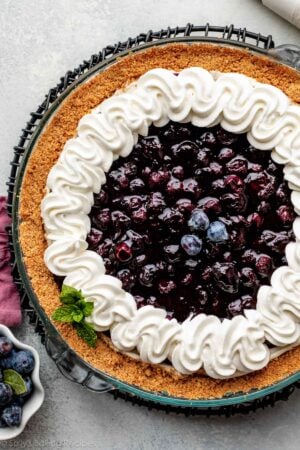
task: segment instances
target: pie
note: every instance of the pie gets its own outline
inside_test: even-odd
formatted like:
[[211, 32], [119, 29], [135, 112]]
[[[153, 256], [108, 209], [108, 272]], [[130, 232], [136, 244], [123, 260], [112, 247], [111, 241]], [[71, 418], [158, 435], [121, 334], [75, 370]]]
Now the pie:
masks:
[[[21, 222], [20, 235], [26, 268], [39, 302], [69, 345], [91, 365], [120, 380], [150, 391], [188, 398], [218, 398], [227, 394], [265, 387], [299, 370], [300, 316], [300, 164], [300, 75], [294, 70], [246, 51], [212, 45], [169, 44], [124, 57], [88, 82], [75, 89], [64, 101], [40, 137], [29, 160], [21, 191], [20, 212]], [[90, 307], [84, 317], [77, 309], [73, 324], [56, 322], [54, 311], [61, 308], [60, 293], [65, 287], [74, 288]], [[99, 335], [91, 348], [77, 332], [82, 320]], [[63, 311], [71, 311], [69, 304]]]

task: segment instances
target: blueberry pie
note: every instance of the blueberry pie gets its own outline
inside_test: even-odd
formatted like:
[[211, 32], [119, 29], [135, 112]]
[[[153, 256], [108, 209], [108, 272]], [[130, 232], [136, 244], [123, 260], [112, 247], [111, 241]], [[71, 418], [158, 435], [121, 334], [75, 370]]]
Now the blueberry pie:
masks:
[[125, 57], [74, 91], [62, 104], [40, 138], [29, 161], [21, 195], [21, 242], [27, 270], [40, 303], [64, 337], [79, 355], [96, 367], [115, 377], [148, 390], [190, 398], [219, 397], [228, 392], [247, 391], [269, 385], [300, 369], [300, 167], [300, 76], [296, 71], [245, 51], [208, 45], [171, 44]]

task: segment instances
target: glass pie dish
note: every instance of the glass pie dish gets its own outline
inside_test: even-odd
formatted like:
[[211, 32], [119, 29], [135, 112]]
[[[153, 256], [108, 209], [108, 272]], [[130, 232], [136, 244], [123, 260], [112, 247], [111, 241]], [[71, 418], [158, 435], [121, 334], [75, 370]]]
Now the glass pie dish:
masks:
[[122, 58], [130, 52], [138, 52], [150, 47], [175, 43], [182, 43], [189, 44], [206, 42], [219, 45], [246, 48], [251, 52], [263, 54], [276, 59], [281, 63], [299, 69], [300, 63], [300, 50], [295, 46], [282, 46], [275, 48], [271, 36], [266, 37], [232, 27], [211, 27], [207, 25], [203, 27], [195, 27], [187, 24], [187, 27], [163, 30], [157, 33], [150, 32], [139, 36], [124, 43], [108, 47], [72, 72], [68, 72], [55, 89], [50, 90], [45, 102], [41, 105], [28, 123], [20, 142], [15, 149], [15, 157], [12, 163], [12, 170], [9, 182], [9, 206], [13, 221], [11, 232], [12, 248], [15, 255], [14, 271], [16, 280], [24, 293], [24, 307], [28, 306], [32, 319], [36, 321], [37, 329], [43, 337], [48, 353], [55, 362], [60, 371], [69, 379], [97, 392], [113, 391], [116, 395], [126, 396], [130, 399], [140, 399], [144, 401], [162, 405], [167, 408], [185, 408], [185, 412], [191, 409], [195, 410], [208, 411], [223, 409], [233, 405], [242, 405], [271, 395], [300, 380], [300, 373], [296, 373], [266, 388], [239, 394], [230, 394], [218, 399], [196, 399], [192, 400], [168, 395], [163, 393], [153, 393], [121, 381], [101, 371], [94, 368], [76, 354], [58, 332], [40, 305], [32, 286], [23, 259], [19, 239], [19, 195], [27, 163], [31, 154], [45, 127], [56, 113], [63, 100], [80, 86], [115, 62], [117, 58]]

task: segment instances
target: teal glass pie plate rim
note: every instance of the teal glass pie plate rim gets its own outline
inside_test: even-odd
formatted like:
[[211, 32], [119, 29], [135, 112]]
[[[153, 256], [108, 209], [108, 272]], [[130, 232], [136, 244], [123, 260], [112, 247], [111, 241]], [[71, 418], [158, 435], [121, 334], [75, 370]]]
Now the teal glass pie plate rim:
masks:
[[[15, 261], [22, 285], [29, 300], [29, 304], [34, 308], [42, 324], [46, 348], [49, 354], [55, 362], [60, 371], [69, 379], [97, 392], [118, 391], [157, 404], [185, 408], [196, 408], [203, 409], [217, 408], [251, 402], [282, 390], [300, 380], [300, 371], [291, 375], [280, 381], [262, 389], [257, 389], [244, 393], [229, 393], [221, 398], [193, 399], [171, 396], [166, 393], [149, 392], [137, 386], [131, 385], [111, 376], [92, 366], [75, 353], [63, 339], [40, 305], [27, 273], [19, 240], [19, 232], [20, 218], [18, 213], [19, 209], [19, 197], [23, 179], [28, 161], [33, 150], [45, 127], [67, 96], [78, 87], [111, 65], [118, 59], [134, 52], [139, 52], [151, 47], [173, 43], [184, 43], [188, 44], [197, 43], [209, 43], [229, 46], [250, 47], [252, 52], [268, 55], [268, 50], [242, 45], [237, 41], [228, 41], [206, 37], [192, 36], [187, 36], [159, 39], [154, 42], [145, 43], [134, 48], [129, 48], [95, 65], [64, 89], [47, 110], [42, 114], [38, 123], [28, 142], [20, 164], [14, 182], [11, 213], [12, 217], [12, 227], [11, 231]], [[280, 63], [286, 63], [281, 57]], [[273, 51], [272, 59], [277, 53]]]

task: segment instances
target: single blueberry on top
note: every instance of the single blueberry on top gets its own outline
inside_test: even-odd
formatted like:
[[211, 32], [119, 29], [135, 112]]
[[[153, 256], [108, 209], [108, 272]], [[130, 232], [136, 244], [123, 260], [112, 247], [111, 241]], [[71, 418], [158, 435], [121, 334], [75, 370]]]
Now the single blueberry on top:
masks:
[[204, 211], [200, 210], [194, 210], [192, 213], [188, 223], [189, 228], [193, 231], [202, 231], [206, 230], [209, 226], [210, 222], [208, 217], [206, 213]]
[[212, 222], [207, 230], [207, 238], [212, 241], [215, 242], [220, 242], [228, 240], [229, 237], [228, 234], [225, 224], [219, 221], [216, 221]]
[[185, 252], [190, 256], [195, 256], [197, 255], [201, 252], [202, 248], [202, 240], [196, 236], [194, 235], [184, 235], [181, 239], [181, 245]]

